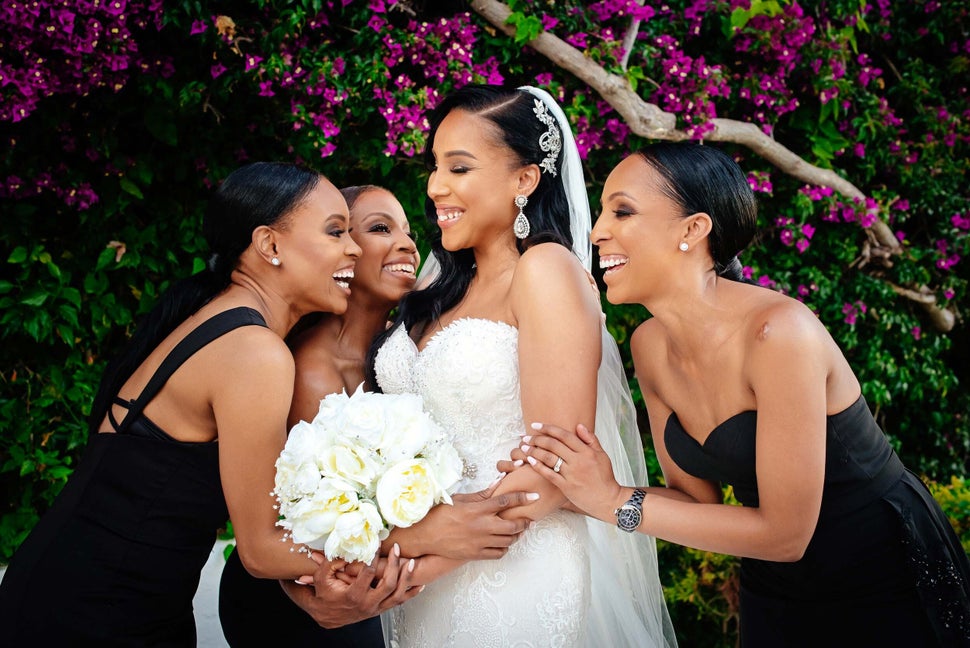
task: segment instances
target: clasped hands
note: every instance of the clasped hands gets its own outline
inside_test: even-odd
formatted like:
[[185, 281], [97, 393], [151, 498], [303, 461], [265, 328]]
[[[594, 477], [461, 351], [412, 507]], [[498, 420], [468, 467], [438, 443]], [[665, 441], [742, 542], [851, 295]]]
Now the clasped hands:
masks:
[[[420, 523], [408, 528], [394, 528], [380, 556], [369, 565], [338, 560], [330, 561], [319, 551], [309, 555], [317, 564], [316, 570], [294, 582], [281, 580], [281, 585], [289, 597], [323, 627], [334, 628], [375, 616], [416, 596], [423, 588], [421, 563], [444, 559], [455, 564], [471, 560], [501, 558], [528, 524], [528, 519], [503, 519], [500, 514], [510, 509], [533, 503], [533, 495], [523, 492], [494, 493], [500, 479], [486, 489], [475, 493], [452, 495], [453, 505], [435, 505]], [[435, 573], [434, 567], [426, 572]]]
[[616, 482], [611, 461], [594, 434], [581, 423], [572, 431], [550, 424], [532, 423], [530, 432], [523, 436], [521, 446], [512, 452], [510, 460], [497, 463], [498, 470], [507, 473], [523, 467], [529, 466], [561, 491], [568, 501], [565, 509], [608, 520], [613, 509], [611, 504], [619, 499], [622, 487]]

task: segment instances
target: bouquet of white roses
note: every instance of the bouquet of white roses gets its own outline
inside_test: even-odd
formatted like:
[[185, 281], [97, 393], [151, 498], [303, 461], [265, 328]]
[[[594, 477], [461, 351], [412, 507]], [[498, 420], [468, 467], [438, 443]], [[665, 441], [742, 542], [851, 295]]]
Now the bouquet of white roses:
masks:
[[291, 429], [285, 446], [276, 462], [275, 494], [281, 518], [278, 523], [293, 542], [324, 551], [328, 558], [371, 563], [392, 526], [408, 527], [423, 518], [435, 503], [452, 502], [450, 495], [457, 487], [464, 467], [461, 458], [432, 417], [424, 410], [421, 396], [410, 394], [385, 394], [363, 391], [363, 384], [350, 396], [344, 391], [323, 397], [319, 410], [312, 422], [301, 421]]

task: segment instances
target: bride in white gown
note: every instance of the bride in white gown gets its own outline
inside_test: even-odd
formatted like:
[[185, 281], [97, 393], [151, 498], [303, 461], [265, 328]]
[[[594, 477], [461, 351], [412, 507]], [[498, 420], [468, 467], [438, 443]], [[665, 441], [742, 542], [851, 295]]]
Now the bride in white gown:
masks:
[[[427, 155], [430, 169], [427, 210], [441, 234], [432, 236], [432, 284], [404, 299], [395, 324], [377, 344], [372, 366], [377, 383], [385, 393], [417, 392], [450, 436], [466, 464], [460, 492], [480, 491], [497, 478], [496, 464], [520, 444], [528, 422], [537, 420], [590, 423], [614, 461], [619, 479], [635, 485], [647, 480], [634, 410], [615, 343], [603, 325], [598, 295], [588, 284], [590, 215], [577, 150], [563, 113], [548, 94], [535, 88], [507, 89], [494, 86], [467, 86], [448, 96], [432, 116]], [[676, 646], [660, 585], [653, 539], [566, 510], [564, 496], [525, 465], [506, 476], [496, 492], [529, 490], [538, 495], [531, 505], [511, 510], [534, 521], [500, 560], [462, 562], [424, 555], [414, 575], [428, 585], [420, 595], [381, 616], [389, 647]]]

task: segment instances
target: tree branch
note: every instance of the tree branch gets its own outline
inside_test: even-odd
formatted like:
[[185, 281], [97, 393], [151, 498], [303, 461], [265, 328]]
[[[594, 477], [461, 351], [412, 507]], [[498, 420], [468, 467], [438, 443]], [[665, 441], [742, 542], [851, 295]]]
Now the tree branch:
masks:
[[[676, 115], [644, 100], [635, 93], [625, 78], [608, 72], [572, 46], [549, 32], [543, 32], [527, 44], [558, 66], [585, 82], [619, 113], [634, 133], [645, 138], [676, 141], [689, 139], [689, 134], [676, 128]], [[848, 198], [863, 202], [866, 196], [860, 189], [834, 171], [812, 165], [751, 123], [716, 117], [710, 122], [715, 128], [704, 136], [704, 140], [728, 142], [746, 147], [785, 173], [808, 184], [828, 187]], [[494, 26], [511, 37], [515, 37], [516, 27], [505, 23], [512, 11], [501, 0], [472, 0], [472, 9]], [[955, 320], [953, 313], [938, 306], [934, 295], [908, 289], [906, 293], [895, 291], [909, 300], [916, 294], [925, 295], [916, 301], [926, 310], [935, 326], [942, 332], [951, 331]], [[902, 246], [886, 223], [878, 218], [865, 230], [871, 246], [882, 249], [884, 258], [902, 252]]]

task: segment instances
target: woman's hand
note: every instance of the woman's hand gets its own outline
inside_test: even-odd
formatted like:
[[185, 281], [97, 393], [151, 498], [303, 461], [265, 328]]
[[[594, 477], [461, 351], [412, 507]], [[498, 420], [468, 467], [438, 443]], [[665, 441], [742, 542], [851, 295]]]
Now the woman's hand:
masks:
[[414, 586], [413, 577], [415, 561], [401, 558], [399, 548], [395, 545], [383, 566], [382, 574], [378, 577], [376, 566], [362, 566], [356, 563], [354, 569], [361, 567], [354, 578], [348, 581], [347, 564], [342, 561], [329, 561], [317, 553], [311, 553], [311, 558], [319, 565], [313, 576], [313, 586], [303, 585], [290, 581], [281, 581], [284, 590], [294, 603], [303, 609], [323, 628], [335, 628], [375, 616], [416, 596], [424, 588]]
[[594, 434], [581, 424], [572, 432], [550, 424], [532, 423], [533, 434], [523, 436], [521, 448], [526, 455], [526, 460], [536, 472], [548, 480], [560, 490], [578, 510], [594, 517], [602, 518], [604, 507], [613, 507], [620, 498], [621, 488], [615, 479], [610, 458], [602, 448]]
[[419, 556], [427, 554], [434, 554], [450, 559], [462, 561], [500, 558], [505, 555], [520, 533], [528, 527], [528, 519], [504, 519], [498, 514], [516, 507], [528, 505], [535, 501], [535, 494], [518, 491], [493, 495], [499, 480], [486, 489], [475, 493], [452, 495], [453, 505], [440, 504], [432, 508], [420, 522], [408, 528], [395, 528], [390, 539], [400, 544], [405, 556]]
[[496, 465], [497, 470], [504, 475], [512, 472], [516, 469], [521, 467], [525, 463], [526, 455], [518, 446], [511, 451], [509, 459], [498, 461]]

